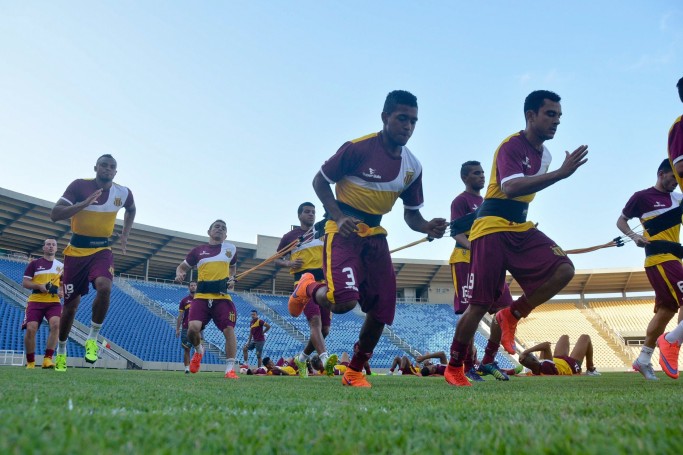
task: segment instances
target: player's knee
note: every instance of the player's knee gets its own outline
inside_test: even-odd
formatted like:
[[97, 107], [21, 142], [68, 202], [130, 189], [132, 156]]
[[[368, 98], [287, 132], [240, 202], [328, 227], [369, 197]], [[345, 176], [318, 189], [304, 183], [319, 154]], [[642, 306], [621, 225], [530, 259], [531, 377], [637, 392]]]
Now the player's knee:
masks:
[[331, 307], [331, 311], [336, 314], [343, 314], [348, 312], [354, 309], [358, 302], [356, 301], [350, 301], [348, 302], [340, 302], [336, 303]]
[[575, 271], [574, 267], [571, 265], [566, 263], [562, 263], [558, 268], [555, 274], [556, 278], [561, 281], [567, 283], [574, 277]]
[[330, 327], [328, 326], [324, 326], [321, 328], [321, 332], [323, 337], [327, 337], [328, 336], [330, 331]]

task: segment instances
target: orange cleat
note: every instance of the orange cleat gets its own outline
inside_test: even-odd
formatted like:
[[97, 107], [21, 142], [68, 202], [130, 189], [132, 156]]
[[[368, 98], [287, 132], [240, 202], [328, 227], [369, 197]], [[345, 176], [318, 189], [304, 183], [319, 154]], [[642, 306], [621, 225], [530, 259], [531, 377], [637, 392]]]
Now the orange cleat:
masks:
[[198, 353], [200, 352], [195, 352], [191, 360], [190, 365], [190, 372], [192, 373], [196, 373], [200, 370], [200, 366], [203, 355], [204, 354]]
[[501, 344], [507, 353], [513, 355], [516, 353], [515, 344], [515, 334], [518, 321], [512, 313], [509, 307], [495, 313], [496, 320], [500, 326], [502, 331]]
[[224, 377], [228, 379], [239, 379], [239, 378], [235, 372], [234, 370], [230, 370], [230, 371], [226, 373]]
[[670, 343], [665, 339], [666, 333], [659, 336], [656, 343], [659, 348], [660, 352], [659, 362], [662, 369], [666, 375], [673, 379], [678, 379], [679, 375], [678, 368], [678, 360], [680, 349], [680, 345], [678, 342]]
[[371, 384], [366, 380], [365, 376], [362, 372], [358, 372], [351, 369], [347, 368], [342, 378], [342, 384], [345, 386], [357, 387], [366, 388], [370, 388]]
[[457, 367], [452, 366], [448, 365], [444, 373], [444, 377], [447, 383], [454, 386], [472, 386], [470, 381], [465, 374], [463, 366]]
[[301, 277], [296, 287], [290, 296], [288, 302], [288, 309], [291, 316], [296, 317], [300, 316], [303, 312], [305, 307], [310, 299], [306, 292], [308, 285], [316, 281], [312, 273], [304, 273]]

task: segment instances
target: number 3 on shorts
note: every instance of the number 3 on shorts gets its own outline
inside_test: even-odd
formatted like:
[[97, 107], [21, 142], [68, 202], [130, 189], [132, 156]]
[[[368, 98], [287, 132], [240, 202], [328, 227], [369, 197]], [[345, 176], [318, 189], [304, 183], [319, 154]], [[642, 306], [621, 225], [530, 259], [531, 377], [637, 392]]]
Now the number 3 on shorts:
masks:
[[342, 269], [342, 272], [346, 274], [348, 279], [350, 280], [345, 283], [345, 284], [350, 287], [357, 285], [355, 279], [353, 271], [354, 270], [350, 267], [346, 267]]

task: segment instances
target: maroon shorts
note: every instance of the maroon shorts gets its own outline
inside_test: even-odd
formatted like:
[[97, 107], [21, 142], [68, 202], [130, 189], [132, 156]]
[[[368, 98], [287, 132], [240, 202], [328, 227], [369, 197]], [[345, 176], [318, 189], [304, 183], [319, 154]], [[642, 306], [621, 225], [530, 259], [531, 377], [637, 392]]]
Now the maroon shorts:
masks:
[[453, 284], [455, 293], [454, 294], [454, 308], [455, 314], [463, 314], [469, 304], [469, 297], [470, 287], [468, 283], [470, 264], [467, 262], [450, 263]]
[[646, 274], [651, 285], [655, 293], [655, 313], [659, 307], [664, 307], [677, 313], [683, 300], [683, 292], [680, 286], [683, 286], [683, 266], [680, 261], [671, 260], [663, 263], [645, 268]]
[[328, 287], [327, 299], [332, 303], [339, 302], [359, 301], [362, 310], [366, 313], [370, 314], [379, 322], [391, 325], [394, 319], [396, 304], [396, 280], [387, 242], [385, 235], [379, 235], [364, 237], [360, 237], [354, 234], [347, 237], [334, 233], [328, 233], [325, 237], [325, 247], [323, 251], [323, 267]]
[[221, 332], [228, 327], [235, 327], [237, 314], [234, 304], [231, 299], [194, 299], [191, 304], [189, 319], [191, 321], [202, 321], [202, 330], [205, 328], [209, 321], [213, 320], [215, 325]]
[[505, 292], [505, 273], [507, 269], [528, 297], [554, 274], [557, 268], [562, 264], [573, 265], [562, 249], [556, 245], [553, 241], [539, 230], [533, 228], [524, 232], [496, 232], [473, 240], [471, 244], [471, 259], [470, 270], [473, 287], [470, 299], [470, 304], [483, 305], [493, 309], [492, 304], [501, 298]]
[[25, 310], [25, 316], [21, 326], [22, 330], [26, 329], [28, 323], [33, 322], [37, 322], [39, 327], [44, 317], [49, 322], [52, 317], [61, 317], [62, 309], [62, 305], [58, 303], [49, 304], [34, 302], [29, 302]]
[[85, 295], [89, 292], [89, 284], [94, 282], [96, 278], [103, 277], [113, 281], [113, 254], [111, 250], [105, 249], [88, 256], [79, 257], [69, 256], [64, 256], [64, 273], [63, 277], [64, 289], [64, 302], [67, 303], [77, 297]]

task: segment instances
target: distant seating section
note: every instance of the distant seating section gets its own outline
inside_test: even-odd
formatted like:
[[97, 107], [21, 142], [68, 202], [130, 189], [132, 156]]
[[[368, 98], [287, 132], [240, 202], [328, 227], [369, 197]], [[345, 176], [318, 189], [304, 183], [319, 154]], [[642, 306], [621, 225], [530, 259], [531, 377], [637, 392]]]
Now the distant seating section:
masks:
[[0, 272], [9, 278], [17, 282], [17, 283], [21, 283], [23, 278], [24, 272], [28, 264], [27, 261], [14, 260], [6, 258], [0, 258]]

